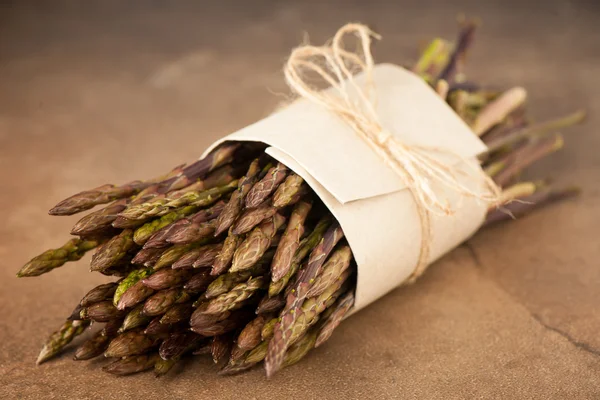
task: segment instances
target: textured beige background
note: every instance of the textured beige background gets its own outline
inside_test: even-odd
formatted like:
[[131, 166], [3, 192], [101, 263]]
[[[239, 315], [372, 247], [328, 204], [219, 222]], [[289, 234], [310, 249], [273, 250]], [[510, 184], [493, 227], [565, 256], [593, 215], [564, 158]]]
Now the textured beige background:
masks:
[[[76, 2], [3, 2], [0, 10], [0, 207], [4, 216], [0, 225], [0, 398], [148, 399], [161, 398], [412, 398], [429, 399], [489, 398], [600, 399], [600, 266], [599, 223], [600, 136], [597, 131], [600, 102], [599, 7], [592, 1], [505, 2], [464, 1], [451, 6], [442, 1], [414, 1], [264, 2], [155, 2]], [[535, 176], [553, 176], [558, 183], [578, 182], [585, 190], [583, 197], [485, 232], [434, 265], [415, 286], [397, 290], [344, 323], [328, 344], [267, 382], [260, 370], [229, 378], [217, 378], [207, 359], [190, 360], [185, 371], [157, 380], [150, 374], [118, 379], [100, 372], [98, 362], [72, 363], [72, 352], [36, 368], [33, 363], [44, 337], [59, 324], [86, 290], [100, 281], [81, 261], [37, 279], [18, 280], [13, 276], [22, 263], [45, 248], [61, 244], [77, 217], [47, 217], [46, 209], [81, 188], [155, 175], [180, 162], [193, 159], [211, 141], [261, 117], [275, 106], [284, 87], [279, 70], [290, 48], [299, 43], [305, 30], [319, 44], [346, 21], [358, 20], [374, 25], [386, 38], [375, 48], [378, 60], [399, 63], [415, 59], [415, 44], [434, 35], [454, 35], [454, 16], [461, 11], [482, 17], [485, 23], [469, 62], [472, 77], [501, 85], [519, 83], [530, 89], [534, 114], [545, 119], [583, 105], [593, 114], [586, 125], [569, 134], [566, 150], [534, 167]]]

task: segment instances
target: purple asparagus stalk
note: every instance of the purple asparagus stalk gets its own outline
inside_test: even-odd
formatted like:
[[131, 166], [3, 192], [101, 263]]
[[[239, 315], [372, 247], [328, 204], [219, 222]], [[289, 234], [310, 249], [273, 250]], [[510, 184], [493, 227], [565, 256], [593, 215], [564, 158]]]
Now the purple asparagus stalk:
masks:
[[350, 291], [341, 297], [332, 308], [333, 310], [326, 320], [322, 323], [314, 346], [318, 347], [330, 338], [333, 332], [341, 322], [348, 312], [352, 307], [354, 303], [354, 295], [352, 291]]
[[578, 195], [581, 191], [575, 187], [567, 187], [567, 188], [555, 190], [549, 188], [539, 189], [528, 195], [518, 197], [513, 201], [503, 205], [501, 208], [490, 211], [483, 226], [486, 227], [502, 221], [517, 218], [526, 215], [534, 210], [557, 201]]
[[242, 238], [238, 235], [232, 234], [231, 229], [228, 235], [224, 241], [221, 250], [214, 260], [212, 267], [211, 275], [219, 275], [226, 271], [229, 268], [235, 252], [237, 248], [242, 241]]
[[188, 270], [166, 269], [162, 269], [146, 278], [141, 281], [144, 285], [154, 290], [162, 290], [176, 287], [181, 286], [191, 277], [192, 273]]
[[251, 163], [245, 176], [238, 181], [238, 189], [232, 193], [231, 197], [217, 221], [217, 225], [215, 233], [216, 237], [230, 228], [230, 227], [237, 218], [242, 209], [244, 200], [250, 189], [257, 180], [257, 176], [260, 171], [258, 158]]
[[144, 245], [144, 249], [153, 248], [161, 248], [170, 246], [169, 240], [170, 236], [182, 229], [185, 229], [189, 226], [197, 226], [203, 223], [213, 220], [219, 216], [223, 209], [225, 204], [223, 201], [219, 201], [209, 208], [201, 210], [194, 214], [188, 217], [186, 217], [164, 227], [151, 236]]
[[155, 363], [159, 360], [159, 355], [156, 353], [150, 353], [141, 355], [125, 357], [103, 367], [102, 370], [108, 373], [119, 376], [123, 376], [145, 371], [154, 367]]
[[158, 182], [165, 182], [177, 179], [178, 176], [185, 173], [186, 168], [182, 166], [178, 166], [162, 177], [144, 182], [138, 181], [133, 181], [123, 185], [117, 186], [110, 184], [106, 184], [93, 189], [81, 192], [70, 197], [60, 202], [48, 212], [51, 215], [70, 215], [93, 208], [94, 206], [107, 203], [116, 200], [129, 197]]
[[235, 251], [232, 264], [230, 271], [235, 272], [250, 268], [260, 259], [270, 246], [273, 238], [286, 219], [279, 214], [277, 214], [263, 222], [253, 230]]
[[133, 230], [127, 229], [115, 236], [98, 248], [97, 251], [93, 254], [91, 263], [90, 263], [92, 271], [99, 271], [104, 270], [114, 265], [127, 255], [127, 254], [135, 245], [133, 238]]
[[302, 201], [295, 206], [286, 229], [278, 246], [271, 265], [272, 281], [277, 282], [287, 274], [292, 264], [294, 256], [299, 247], [300, 240], [304, 233], [304, 223], [312, 207], [312, 203]]
[[36, 363], [38, 365], [52, 358], [61, 352], [63, 348], [67, 345], [77, 336], [83, 333], [86, 328], [90, 325], [90, 321], [74, 320], [75, 321], [67, 320], [58, 331], [55, 332], [48, 338], [38, 356]]
[[288, 172], [288, 168], [279, 162], [277, 165], [269, 170], [265, 177], [252, 186], [245, 199], [245, 206], [248, 208], [258, 207], [279, 185], [285, 178]]
[[101, 242], [98, 240], [89, 240], [74, 238], [69, 241], [59, 248], [48, 250], [32, 259], [19, 270], [16, 277], [28, 277], [39, 276], [63, 265], [69, 261], [76, 261], [82, 258], [86, 252], [96, 247]]

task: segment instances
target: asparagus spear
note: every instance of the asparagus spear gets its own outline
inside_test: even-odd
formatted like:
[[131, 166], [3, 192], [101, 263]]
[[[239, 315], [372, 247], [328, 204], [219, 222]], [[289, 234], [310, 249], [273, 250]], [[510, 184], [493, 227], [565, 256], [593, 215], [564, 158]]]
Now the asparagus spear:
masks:
[[227, 185], [239, 175], [239, 169], [230, 164], [226, 164], [210, 172], [204, 179], [195, 181], [195, 182], [183, 187], [180, 189], [166, 193], [165, 197], [172, 199], [177, 199], [192, 191], [199, 191], [206, 190], [221, 186]]
[[194, 310], [193, 306], [191, 301], [186, 303], [176, 304], [172, 305], [164, 314], [160, 319], [160, 323], [165, 324], [172, 324], [180, 322], [189, 320]]
[[102, 370], [114, 375], [123, 376], [141, 372], [153, 368], [155, 364], [160, 358], [157, 353], [150, 353], [141, 355], [125, 357], [103, 367]]
[[447, 65], [450, 55], [450, 43], [445, 40], [436, 37], [424, 50], [418, 61], [412, 69], [417, 74], [426, 81], [429, 82], [441, 74], [442, 70]]
[[312, 297], [320, 295], [328, 288], [334, 284], [337, 280], [341, 278], [350, 265], [352, 258], [352, 253], [349, 246], [343, 246], [334, 251], [324, 264], [321, 274], [316, 277], [312, 283], [310, 288], [306, 294], [307, 297]]
[[543, 122], [532, 126], [517, 130], [506, 136], [495, 139], [486, 143], [488, 150], [486, 154], [490, 154], [518, 143], [528, 138], [533, 138], [542, 136], [549, 133], [555, 132], [561, 129], [581, 122], [585, 119], [586, 113], [581, 110], [560, 118], [546, 122]]
[[535, 191], [534, 193], [527, 195], [518, 197], [516, 201], [505, 204], [502, 208], [493, 210], [488, 213], [483, 227], [489, 226], [498, 222], [514, 218], [520, 217], [527, 214], [535, 209], [553, 202], [574, 196], [580, 192], [578, 188], [572, 187], [555, 190], [549, 188]]
[[195, 248], [199, 247], [203, 243], [191, 243], [193, 244], [176, 245], [166, 250], [158, 259], [154, 265], [154, 270], [158, 270], [168, 266], [172, 265], [176, 262], [187, 253]]
[[128, 199], [122, 199], [114, 202], [102, 209], [85, 216], [78, 221], [71, 230], [71, 235], [87, 235], [103, 231], [103, 230], [110, 229], [118, 214], [127, 207]]
[[232, 342], [232, 338], [230, 334], [225, 334], [219, 335], [213, 337], [211, 344], [211, 355], [214, 363], [219, 364], [226, 360], [231, 348]]
[[239, 347], [234, 343], [232, 346], [229, 358], [230, 363], [240, 359], [246, 355], [247, 351], [242, 349]]
[[231, 313], [229, 310], [220, 314], [212, 314], [204, 313], [209, 303], [203, 302], [198, 305], [196, 309], [193, 313], [190, 319], [189, 324], [192, 326], [208, 327], [216, 322], [221, 321], [230, 317]]
[[156, 361], [154, 365], [154, 373], [157, 378], [162, 376], [166, 374], [180, 361], [180, 356], [174, 357], [166, 360], [160, 357]]
[[139, 280], [125, 291], [119, 299], [117, 303], [117, 307], [120, 311], [137, 305], [146, 299], [150, 296], [156, 292], [142, 283], [141, 279]]
[[257, 307], [256, 312], [258, 314], [268, 314], [279, 311], [285, 306], [286, 302], [282, 295], [275, 296], [271, 297], [269, 295], [265, 295]]
[[129, 274], [139, 267], [132, 264], [131, 263], [132, 258], [130, 253], [120, 260], [115, 264], [105, 269], [98, 272], [106, 276], [115, 276], [121, 278], [127, 277]]
[[192, 332], [181, 332], [172, 334], [162, 342], [159, 348], [159, 354], [162, 359], [167, 360], [172, 358], [179, 357], [185, 352], [190, 349], [201, 341], [202, 337]]
[[283, 290], [287, 285], [289, 281], [296, 273], [302, 261], [315, 246], [320, 243], [326, 230], [327, 230], [331, 223], [332, 219], [329, 217], [323, 217], [318, 223], [311, 233], [301, 242], [290, 267], [286, 275], [276, 282], [271, 282], [269, 289], [269, 296], [275, 296], [283, 291]]
[[229, 291], [238, 283], [247, 279], [252, 275], [249, 273], [243, 273], [243, 271], [240, 273], [230, 273], [222, 275], [217, 278], [209, 284], [204, 294], [205, 299], [209, 299], [214, 298], [220, 295]]
[[285, 368], [294, 364], [301, 360], [305, 356], [307, 355], [309, 351], [315, 347], [317, 337], [317, 333], [315, 330], [311, 330], [289, 348], [285, 354], [284, 359], [282, 364], [282, 368]]
[[153, 201], [130, 207], [118, 214], [124, 218], [130, 220], [147, 220], [156, 217], [163, 216], [176, 209], [191, 205], [199, 207], [204, 207], [213, 204], [222, 196], [236, 189], [239, 181], [233, 180], [225, 185], [209, 189], [203, 190], [186, 192], [186, 193], [177, 198], [171, 198], [167, 197], [153, 200]]
[[170, 333], [184, 329], [185, 329], [185, 324], [164, 324], [160, 322], [163, 316], [157, 316], [152, 319], [145, 328], [143, 332], [144, 334], [153, 338], [160, 339], [164, 339], [168, 337]]
[[191, 216], [183, 218], [175, 222], [160, 229], [149, 238], [144, 245], [144, 249], [168, 247], [170, 243], [168, 239], [179, 230], [191, 225], [198, 224], [213, 220], [219, 216], [223, 209], [225, 204], [223, 201], [219, 201], [209, 208], [201, 210]]
[[474, 38], [475, 31], [479, 24], [478, 22], [474, 21], [462, 22], [462, 25], [459, 34], [456, 46], [449, 59], [447, 64], [437, 78], [442, 79], [450, 83], [455, 81], [456, 79], [457, 72], [460, 72], [461, 65], [469, 48], [470, 48]]
[[239, 310], [230, 315], [228, 318], [208, 324], [200, 325], [191, 325], [191, 330], [200, 335], [207, 337], [211, 337], [221, 335], [230, 332], [243, 325], [248, 319], [249, 313], [243, 310]]
[[128, 312], [120, 328], [119, 329], [119, 333], [125, 332], [125, 331], [147, 325], [150, 322], [151, 318], [143, 314], [143, 304], [139, 304], [134, 308]]
[[222, 166], [231, 163], [234, 159], [235, 152], [240, 148], [240, 145], [236, 143], [226, 143], [214, 150], [202, 160], [199, 160], [185, 168], [182, 175], [176, 178], [172, 178], [161, 183], [161, 192], [166, 193], [187, 186], [198, 179], [203, 179], [209, 172], [213, 171]]
[[119, 218], [118, 214], [128, 207], [143, 203], [160, 195], [158, 193], [159, 186], [155, 184], [146, 188], [131, 198], [117, 200], [100, 210], [90, 213], [79, 220], [72, 229], [70, 234], [86, 235], [93, 234], [97, 232], [101, 232], [110, 231], [111, 227], [125, 229], [137, 227], [139, 224], [135, 221], [129, 221]]
[[[113, 300], [113, 304], [118, 305], [120, 300], [124, 293], [137, 283], [143, 279], [151, 275], [154, 270], [147, 268], [143, 269], [136, 270], [132, 272], [124, 279], [120, 282], [115, 292]], [[124, 308], [118, 307], [122, 310]]]
[[196, 259], [193, 264], [193, 268], [198, 268], [209, 267], [215, 262], [216, 258], [222, 249], [222, 244], [217, 244], [210, 247], [205, 248], [205, 251], [200, 254]]
[[231, 232], [235, 235], [241, 235], [247, 233], [263, 221], [274, 216], [277, 212], [277, 208], [275, 207], [267, 200], [256, 208], [244, 210], [232, 228]]
[[[247, 280], [248, 279], [253, 276], [262, 276], [266, 271], [266, 265], [262, 262], [258, 262], [256, 265], [249, 269], [237, 272], [230, 272], [220, 276], [210, 283], [204, 294], [205, 299], [210, 299], [218, 296], [232, 289], [237, 284]], [[263, 257], [268, 259], [270, 257]]]
[[210, 283], [215, 279], [210, 273], [208, 269], [203, 269], [190, 278], [184, 285], [183, 288], [190, 293], [197, 293], [205, 291], [208, 287]]
[[116, 334], [119, 327], [122, 321], [118, 318], [107, 323], [104, 328], [96, 332], [93, 337], [89, 339], [80, 346], [78, 348], [74, 357], [75, 361], [83, 360], [87, 360], [101, 355], [108, 347], [109, 343]]
[[209, 172], [221, 166], [230, 162], [233, 158], [234, 153], [238, 148], [239, 144], [226, 144], [215, 150], [204, 159], [196, 162], [184, 168], [181, 166], [177, 167], [166, 176], [145, 182], [137, 181], [130, 182], [121, 186], [117, 186], [109, 184], [78, 193], [60, 202], [49, 211], [50, 215], [71, 215], [91, 208], [96, 205], [110, 202], [114, 200], [129, 197], [154, 184], [158, 184], [160, 192], [165, 193], [188, 185], [197, 179], [203, 177]]
[[262, 277], [257, 277], [255, 278], [250, 278], [247, 282], [241, 283], [232, 288], [229, 292], [222, 294], [211, 300], [209, 302], [205, 313], [210, 314], [219, 314], [239, 307], [258, 290], [265, 287], [265, 279]]
[[264, 341], [257, 346], [253, 349], [245, 354], [245, 356], [241, 359], [236, 359], [232, 360], [218, 373], [221, 375], [229, 375], [234, 374], [245, 371], [251, 368], [260, 362], [263, 361], [266, 356], [268, 349], [268, 342]]
[[144, 285], [152, 289], [157, 290], [161, 290], [181, 286], [190, 278], [192, 274], [187, 270], [183, 270], [171, 269], [165, 268], [160, 270], [146, 278], [141, 281]]
[[114, 319], [123, 317], [124, 316], [122, 311], [116, 308], [110, 300], [95, 303], [83, 308], [80, 313], [80, 319], [85, 320], [91, 320], [97, 322], [109, 322]]
[[[531, 124], [527, 116], [525, 103], [524, 105], [511, 112], [502, 122], [484, 133], [481, 139], [487, 145], [501, 138], [512, 135], [513, 133], [521, 130]], [[491, 153], [498, 151], [500, 149], [493, 149], [488, 146], [488, 151], [485, 153], [478, 156], [480, 160], [485, 161]], [[507, 145], [506, 150], [510, 149]]]
[[75, 321], [67, 320], [59, 329], [59, 330], [51, 334], [44, 344], [42, 349], [39, 354], [36, 363], [38, 365], [52, 358], [61, 352], [61, 350], [73, 340], [77, 336], [83, 333], [86, 328], [90, 325], [90, 321], [74, 320]]
[[273, 318], [268, 321], [265, 324], [262, 329], [261, 333], [261, 337], [263, 341], [267, 341], [273, 337], [274, 331], [276, 325], [278, 321], [278, 318]]
[[261, 333], [264, 326], [268, 319], [268, 317], [261, 315], [259, 315], [245, 326], [238, 336], [236, 343], [237, 348], [241, 349], [245, 352], [253, 349], [261, 343], [262, 341]]
[[[133, 229], [138, 227], [143, 224], [143, 221], [134, 221], [123, 218], [118, 214], [128, 207], [136, 206], [140, 204], [144, 203], [156, 198], [164, 197], [166, 195], [159, 193], [160, 185], [156, 184], [145, 189], [132, 198], [127, 200], [127, 207], [117, 213], [113, 216], [113, 220], [111, 224], [114, 228], [127, 229]], [[84, 217], [82, 220], [86, 218]]]
[[176, 244], [185, 244], [209, 238], [212, 238], [216, 227], [216, 220], [206, 221], [208, 222], [190, 224], [175, 231], [170, 231], [167, 240], [169, 243]]
[[93, 208], [94, 206], [107, 203], [116, 200], [127, 198], [147, 190], [151, 187], [159, 188], [157, 183], [163, 181], [176, 178], [184, 172], [184, 164], [176, 167], [165, 175], [145, 182], [137, 181], [130, 182], [121, 186], [117, 186], [110, 184], [103, 185], [94, 189], [81, 192], [70, 197], [60, 202], [48, 212], [51, 215], [70, 215]]
[[248, 208], [258, 207], [279, 185], [287, 175], [288, 171], [287, 167], [280, 163], [278, 163], [275, 167], [271, 168], [265, 176], [255, 184], [252, 187], [246, 196], [245, 201], [245, 206]]
[[63, 265], [69, 261], [76, 261], [82, 258], [86, 252], [96, 247], [101, 242], [98, 240], [90, 240], [73, 238], [59, 248], [48, 250], [32, 259], [21, 268], [17, 274], [17, 277], [28, 277], [39, 276]]
[[237, 190], [233, 192], [228, 203], [226, 205], [223, 211], [217, 220], [217, 225], [215, 233], [215, 237], [229, 229], [238, 216], [241, 211], [245, 197], [256, 181], [260, 169], [258, 158], [251, 163], [245, 176], [239, 180]]
[[[320, 313], [326, 309], [329, 303], [334, 303], [344, 282], [342, 279], [337, 280], [319, 296], [308, 298], [298, 307], [292, 307], [285, 310], [280, 317], [280, 321], [275, 326], [273, 336], [268, 346], [268, 351], [265, 361], [265, 367], [268, 378], [276, 372], [282, 367], [285, 358], [285, 354], [289, 347], [299, 339], [309, 328], [317, 322]], [[297, 299], [290, 302], [293, 304], [298, 304]], [[308, 293], [307, 289], [304, 293]]]
[[151, 184], [152, 183], [137, 181], [133, 181], [120, 186], [116, 186], [111, 184], [107, 184], [85, 191], [76, 194], [60, 202], [49, 211], [49, 215], [70, 215], [93, 208], [96, 205], [108, 203], [115, 200], [132, 196]]
[[[318, 245], [313, 249], [308, 260], [307, 266], [304, 270], [300, 271], [296, 285], [296, 292], [297, 301], [300, 302], [306, 298], [306, 290], [310, 287], [309, 283], [313, 281], [320, 274], [323, 264], [335, 246], [344, 236], [344, 234], [338, 222], [334, 222], [329, 228]], [[292, 307], [299, 305], [295, 303]]]
[[133, 231], [129, 229], [125, 229], [120, 234], [115, 236], [99, 247], [92, 257], [91, 264], [91, 271], [99, 271], [104, 270], [114, 265], [127, 255], [127, 252], [135, 246], [133, 239]]
[[129, 330], [119, 335], [111, 341], [107, 349], [104, 353], [106, 357], [112, 357], [119, 358], [128, 356], [144, 354], [145, 353], [157, 344], [157, 341], [137, 330]]
[[504, 159], [499, 162], [505, 163], [505, 168], [501, 169], [493, 178], [499, 186], [503, 186], [507, 184], [527, 166], [548, 155], [562, 148], [564, 143], [562, 137], [558, 134], [553, 136], [541, 139], [538, 141], [519, 148], [515, 150]]
[[174, 288], [159, 291], [150, 297], [145, 301], [142, 313], [147, 316], [155, 316], [164, 314], [168, 309], [170, 307], [175, 304], [187, 302], [190, 297], [188, 293], [182, 289]]
[[522, 106], [526, 99], [526, 91], [520, 87], [515, 87], [505, 92], [496, 100], [486, 105], [478, 115], [472, 127], [473, 131], [479, 136], [483, 135], [488, 130], [503, 120], [514, 110]]
[[272, 281], [276, 282], [283, 278], [290, 270], [294, 256], [299, 247], [301, 238], [304, 233], [304, 223], [312, 207], [311, 203], [303, 201], [295, 206], [286, 229], [278, 246], [271, 265]]
[[199, 207], [193, 205], [189, 205], [172, 211], [152, 221], [146, 223], [134, 231], [134, 242], [139, 245], [143, 245], [157, 232], [163, 228], [193, 213], [197, 211]]
[[294, 204], [304, 195], [308, 192], [308, 186], [304, 182], [303, 178], [296, 174], [290, 174], [277, 188], [273, 196], [273, 206], [277, 208], [282, 208]]
[[333, 332], [341, 322], [347, 313], [352, 307], [354, 303], [354, 295], [352, 291], [350, 291], [338, 299], [336, 303], [332, 308], [333, 311], [323, 323], [319, 330], [314, 347], [318, 347], [330, 338]]
[[249, 233], [247, 237], [235, 251], [230, 271], [234, 272], [250, 268], [260, 259], [270, 246], [273, 238], [286, 219], [279, 214], [277, 214], [263, 222]]
[[153, 266], [155, 263], [166, 250], [163, 248], [145, 248], [147, 249], [142, 249], [138, 251], [131, 261], [133, 264], [144, 265], [148, 267]]
[[221, 250], [214, 260], [212, 267], [211, 275], [219, 275], [226, 271], [229, 267], [234, 255], [235, 251], [241, 242], [242, 240], [240, 236], [233, 234], [230, 229], [229, 235], [225, 239], [222, 246]]
[[172, 268], [176, 269], [181, 268], [187, 268], [191, 267], [196, 268], [207, 267], [211, 265], [214, 261], [221, 250], [222, 246], [221, 244], [213, 244], [199, 247], [190, 251], [180, 258], [177, 262], [173, 263]]
[[115, 281], [110, 283], [102, 284], [97, 286], [91, 290], [83, 297], [79, 303], [81, 307], [86, 307], [94, 303], [113, 298], [113, 297], [118, 285]]
[[257, 346], [256, 348], [249, 352], [248, 356], [246, 357], [246, 361], [250, 363], [257, 363], [261, 361], [265, 358], [268, 349], [266, 341]]

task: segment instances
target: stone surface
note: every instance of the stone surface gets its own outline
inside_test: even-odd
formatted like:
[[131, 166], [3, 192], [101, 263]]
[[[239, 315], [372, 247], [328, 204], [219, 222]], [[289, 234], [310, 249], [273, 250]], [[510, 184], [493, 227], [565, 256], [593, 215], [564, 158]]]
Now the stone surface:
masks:
[[[593, 399], [600, 397], [600, 280], [598, 232], [600, 164], [598, 131], [600, 107], [600, 58], [598, 25], [600, 7], [592, 1], [503, 2], [383, 1], [329, 2], [170, 2], [52, 2], [5, 2], [0, 8], [0, 206], [5, 217], [0, 227], [0, 383], [3, 397], [19, 399], [58, 398], [182, 399], [187, 398], [409, 398], [432, 399], [496, 398]], [[208, 143], [265, 115], [280, 101], [285, 88], [279, 69], [289, 51], [308, 32], [313, 42], [321, 43], [345, 22], [358, 20], [373, 25], [385, 38], [375, 46], [377, 60], [399, 63], [414, 61], [416, 45], [435, 35], [450, 37], [455, 33], [454, 16], [461, 11], [483, 18], [484, 24], [468, 63], [471, 77], [503, 86], [519, 84], [529, 89], [534, 115], [544, 119], [584, 106], [592, 113], [586, 125], [569, 132], [565, 151], [536, 165], [530, 176], [552, 176], [559, 184], [579, 183], [585, 191], [581, 197], [485, 231], [431, 267], [417, 284], [396, 291], [344, 322], [332, 339], [301, 362], [267, 381], [260, 369], [234, 377], [218, 378], [208, 359], [189, 360], [185, 370], [157, 380], [150, 373], [119, 379], [100, 372], [100, 360], [75, 364], [71, 348], [64, 356], [38, 367], [33, 364], [42, 341], [63, 319], [86, 290], [103, 279], [88, 272], [85, 260], [36, 279], [15, 279], [14, 272], [33, 255], [62, 243], [76, 217], [49, 217], [46, 212], [56, 202], [82, 188], [156, 175], [172, 166], [195, 158]]]

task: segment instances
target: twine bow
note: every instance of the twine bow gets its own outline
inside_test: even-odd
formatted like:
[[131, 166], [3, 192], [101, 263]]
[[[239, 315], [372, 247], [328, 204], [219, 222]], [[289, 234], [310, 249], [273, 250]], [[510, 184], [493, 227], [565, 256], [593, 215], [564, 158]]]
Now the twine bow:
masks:
[[[450, 215], [454, 213], [449, 201], [431, 188], [433, 183], [439, 184], [445, 189], [489, 203], [497, 203], [501, 192], [497, 185], [478, 167], [474, 166], [462, 157], [447, 150], [403, 143], [381, 125], [375, 109], [374, 88], [372, 74], [374, 63], [370, 48], [372, 38], [380, 39], [379, 35], [373, 32], [367, 26], [360, 24], [352, 23], [344, 26], [337, 32], [329, 45], [319, 46], [304, 45], [293, 50], [284, 69], [285, 77], [288, 85], [295, 94], [312, 102], [332, 112], [350, 126], [357, 135], [367, 143], [402, 180], [414, 198], [422, 229], [421, 247], [417, 265], [409, 280], [414, 280], [424, 271], [428, 263], [432, 238], [431, 214]], [[468, 186], [459, 181], [458, 176], [465, 174], [461, 169], [462, 164], [467, 165], [479, 175], [485, 187], [481, 192], [474, 191]], [[346, 50], [342, 44], [344, 35], [353, 34], [359, 38], [359, 49], [354, 52]], [[330, 85], [334, 89], [326, 92], [318, 89], [309, 83], [309, 74], [315, 75]], [[445, 164], [432, 157], [432, 153], [441, 153], [462, 162], [449, 164]], [[356, 73], [365, 73], [367, 82], [364, 88], [359, 86], [354, 79]]]

